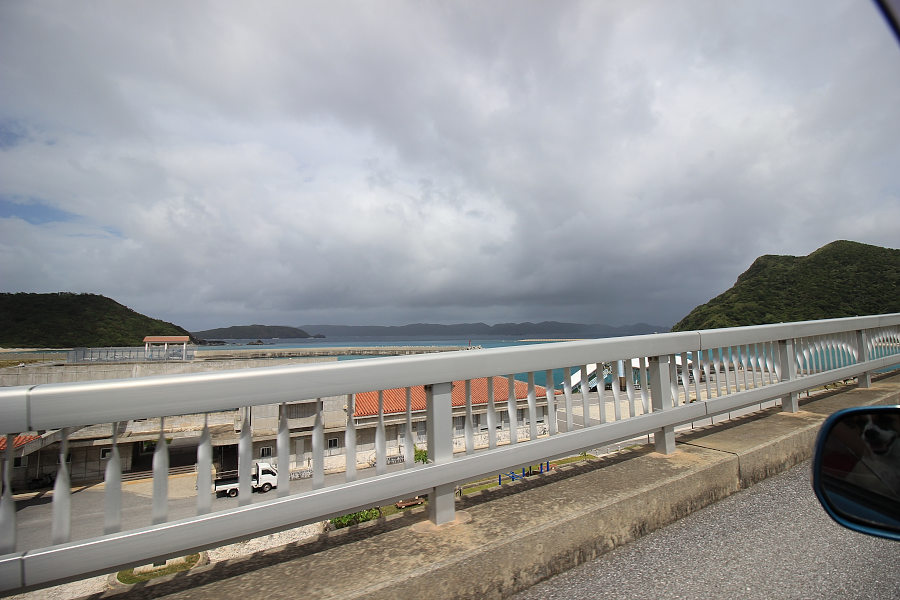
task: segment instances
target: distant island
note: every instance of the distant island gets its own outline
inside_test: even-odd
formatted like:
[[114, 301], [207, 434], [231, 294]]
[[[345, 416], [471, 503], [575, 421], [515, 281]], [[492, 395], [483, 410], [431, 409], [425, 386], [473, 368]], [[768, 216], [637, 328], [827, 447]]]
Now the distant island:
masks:
[[192, 332], [193, 337], [205, 340], [214, 339], [260, 339], [283, 338], [299, 338], [303, 339], [313, 337], [301, 328], [286, 326], [254, 325], [235, 326]]
[[329, 337], [373, 337], [377, 338], [398, 337], [439, 337], [512, 336], [533, 336], [537, 338], [563, 338], [567, 337], [576, 338], [609, 337], [644, 334], [668, 331], [669, 327], [642, 323], [617, 327], [601, 324], [586, 324], [551, 321], [537, 323], [527, 322], [489, 325], [482, 322], [472, 323], [446, 324], [420, 323], [394, 326], [306, 325], [302, 325], [301, 329]]
[[694, 309], [673, 327], [673, 331], [685, 331], [900, 312], [900, 251], [851, 241], [834, 241], [804, 257], [765, 255], [756, 259], [729, 290]]
[[19, 347], [67, 348], [74, 347], [127, 347], [142, 346], [144, 336], [152, 335], [189, 336], [189, 332], [177, 325], [143, 315], [109, 298], [100, 295], [61, 292], [57, 293], [0, 293], [0, 347]]

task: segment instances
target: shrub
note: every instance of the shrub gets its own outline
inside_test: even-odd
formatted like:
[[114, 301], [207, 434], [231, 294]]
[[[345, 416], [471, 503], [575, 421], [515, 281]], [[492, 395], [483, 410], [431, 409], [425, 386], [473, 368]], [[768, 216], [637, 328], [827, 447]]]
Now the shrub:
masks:
[[372, 508], [365, 510], [336, 517], [329, 520], [336, 530], [378, 518], [381, 514], [380, 508]]

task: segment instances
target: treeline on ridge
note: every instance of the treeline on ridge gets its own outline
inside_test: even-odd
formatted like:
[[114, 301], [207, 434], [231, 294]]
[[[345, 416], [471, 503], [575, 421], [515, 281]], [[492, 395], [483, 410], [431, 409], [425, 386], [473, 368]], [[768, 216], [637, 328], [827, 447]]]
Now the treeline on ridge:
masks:
[[729, 290], [693, 310], [673, 327], [672, 331], [684, 331], [856, 316], [900, 312], [900, 250], [886, 248], [849, 241], [834, 241], [804, 257], [765, 255], [756, 259]]
[[184, 329], [171, 323], [145, 316], [103, 295], [60, 292], [56, 293], [0, 293], [0, 347], [32, 347], [55, 348], [84, 347], [142, 346], [144, 335], [191, 335]]

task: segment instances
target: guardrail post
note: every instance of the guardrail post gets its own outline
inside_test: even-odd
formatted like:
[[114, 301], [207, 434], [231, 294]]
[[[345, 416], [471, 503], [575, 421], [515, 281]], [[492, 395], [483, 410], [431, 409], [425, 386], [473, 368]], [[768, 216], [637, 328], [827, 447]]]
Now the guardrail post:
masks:
[[[868, 360], [868, 336], [866, 330], [856, 330], [857, 349], [858, 351], [857, 360], [859, 364]], [[867, 371], [858, 375], [858, 387], [863, 388], [869, 388], [871, 385], [871, 371]]]
[[[781, 376], [781, 381], [793, 381], [796, 377], [797, 371], [795, 360], [794, 339], [778, 340], [779, 358], [778, 357]], [[794, 391], [787, 395], [781, 398], [783, 412], [795, 413], [799, 411], [799, 393]]]
[[[452, 431], [452, 403], [451, 398], [452, 382], [426, 385], [427, 448], [429, 463], [442, 464], [453, 460]], [[455, 487], [454, 482], [433, 487], [429, 495], [429, 518], [433, 524], [439, 525], [453, 521], [455, 517]]]
[[[655, 356], [649, 358], [650, 383], [652, 407], [653, 412], [664, 410], [672, 408], [671, 391], [671, 384], [669, 374], [668, 356]], [[655, 450], [663, 454], [672, 454], [675, 450], [674, 426], [665, 426], [654, 433]]]

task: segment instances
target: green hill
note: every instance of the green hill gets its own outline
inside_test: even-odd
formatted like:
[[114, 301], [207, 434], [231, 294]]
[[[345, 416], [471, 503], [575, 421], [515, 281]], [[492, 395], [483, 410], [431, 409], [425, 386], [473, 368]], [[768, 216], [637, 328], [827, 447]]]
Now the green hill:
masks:
[[50, 348], [128, 346], [141, 346], [145, 335], [190, 335], [187, 331], [173, 324], [145, 316], [101, 295], [60, 292], [47, 294], [27, 293], [0, 293], [0, 347], [39, 347]]
[[284, 326], [250, 325], [244, 326], [234, 326], [194, 332], [192, 333], [195, 337], [205, 339], [259, 339], [282, 338], [307, 338], [312, 337], [305, 331], [296, 327]]
[[900, 312], [900, 250], [884, 248], [850, 241], [835, 241], [803, 257], [768, 255], [757, 258], [746, 272], [740, 275], [732, 288], [693, 310], [673, 327], [671, 331], [683, 331]]

